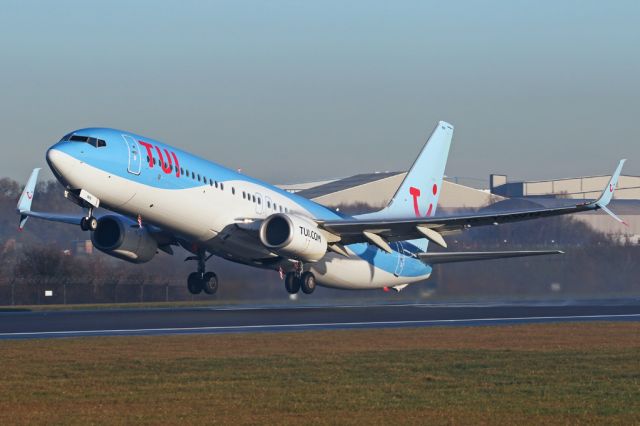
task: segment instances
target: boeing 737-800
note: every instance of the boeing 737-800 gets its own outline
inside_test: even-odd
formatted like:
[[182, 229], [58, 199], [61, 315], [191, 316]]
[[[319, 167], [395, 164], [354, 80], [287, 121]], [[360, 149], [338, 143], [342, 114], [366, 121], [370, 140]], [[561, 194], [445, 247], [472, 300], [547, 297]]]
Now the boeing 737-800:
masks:
[[[89, 232], [94, 246], [105, 253], [133, 263], [146, 263], [161, 251], [172, 255], [174, 245], [183, 247], [197, 263], [197, 270], [187, 278], [190, 293], [215, 293], [218, 287], [217, 275], [205, 269], [206, 260], [215, 255], [238, 263], [279, 271], [284, 275], [285, 288], [290, 293], [312, 293], [317, 284], [342, 289], [402, 288], [430, 276], [434, 264], [452, 262], [562, 253], [558, 250], [482, 252], [428, 252], [428, 242], [447, 248], [446, 236], [469, 228], [602, 209], [621, 222], [606, 206], [612, 197], [624, 160], [620, 163], [598, 200], [560, 208], [544, 208], [493, 214], [435, 216], [454, 126], [440, 121], [387, 207], [378, 212], [354, 216], [348, 216], [299, 196], [160, 142], [128, 132], [106, 128], [86, 128], [69, 133], [47, 151], [46, 160], [54, 175], [64, 187], [67, 198], [85, 209], [85, 213], [74, 216], [32, 211], [31, 206], [39, 170], [33, 171], [17, 204], [21, 229], [29, 217], [74, 224]], [[93, 210], [99, 207], [112, 212], [96, 218]]]

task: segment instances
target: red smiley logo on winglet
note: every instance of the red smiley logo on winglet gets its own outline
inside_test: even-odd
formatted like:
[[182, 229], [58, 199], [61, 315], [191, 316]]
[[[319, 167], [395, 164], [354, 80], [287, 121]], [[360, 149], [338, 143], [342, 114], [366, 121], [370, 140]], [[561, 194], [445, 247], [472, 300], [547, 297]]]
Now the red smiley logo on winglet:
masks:
[[26, 192], [27, 198], [31, 200], [33, 197], [33, 193], [31, 192], [26, 191], [28, 192]]

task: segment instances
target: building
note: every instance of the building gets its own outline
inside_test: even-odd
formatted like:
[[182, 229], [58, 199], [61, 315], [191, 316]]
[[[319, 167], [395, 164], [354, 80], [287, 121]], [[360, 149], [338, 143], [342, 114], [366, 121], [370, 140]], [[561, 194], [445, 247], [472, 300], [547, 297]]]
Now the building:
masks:
[[[529, 208], [547, 208], [573, 204], [577, 200], [592, 200], [598, 197], [611, 176], [596, 176], [525, 182], [509, 182], [506, 175], [491, 174], [490, 179], [490, 190], [478, 189], [452, 182], [455, 178], [445, 178], [438, 206], [444, 210], [479, 209], [514, 210]], [[379, 173], [359, 174], [350, 177], [298, 184], [282, 185], [280, 187], [329, 207], [366, 205], [372, 209], [378, 209], [384, 207], [394, 195], [407, 172], [381, 172]], [[610, 208], [629, 224], [624, 226], [613, 220], [603, 211], [581, 213], [572, 216], [577, 220], [585, 222], [595, 230], [619, 239], [628, 239], [635, 242], [640, 241], [640, 177], [632, 176], [621, 176]]]
[[[597, 198], [610, 179], [610, 175], [569, 178], [550, 180], [508, 182], [506, 175], [491, 174], [490, 179], [490, 190], [492, 194], [510, 198], [517, 197], [542, 197], [565, 198], [588, 200]], [[640, 176], [621, 175], [618, 182], [618, 186], [613, 199], [640, 200]]]
[[[366, 204], [373, 208], [383, 208], [393, 196], [406, 175], [406, 172], [381, 172], [379, 173], [360, 174], [345, 178], [305, 184], [281, 185], [280, 187], [305, 197], [319, 203], [330, 207]], [[504, 197], [492, 194], [487, 190], [479, 190], [445, 180], [443, 184], [443, 189], [439, 201], [439, 207], [450, 209], [457, 208], [480, 208], [504, 199]]]
[[[586, 201], [598, 198], [610, 179], [610, 175], [567, 178], [550, 180], [509, 182], [506, 175], [491, 174], [490, 179], [490, 188], [492, 194], [514, 199], [526, 199], [542, 207], [550, 207], [556, 205], [568, 205], [571, 200], [577, 200]], [[628, 225], [624, 226], [613, 220], [604, 212], [600, 211], [577, 214], [574, 218], [586, 223], [594, 229], [610, 236], [620, 238], [626, 238], [637, 243], [640, 239], [640, 176], [621, 175], [618, 181], [618, 185], [609, 208], [624, 220]]]

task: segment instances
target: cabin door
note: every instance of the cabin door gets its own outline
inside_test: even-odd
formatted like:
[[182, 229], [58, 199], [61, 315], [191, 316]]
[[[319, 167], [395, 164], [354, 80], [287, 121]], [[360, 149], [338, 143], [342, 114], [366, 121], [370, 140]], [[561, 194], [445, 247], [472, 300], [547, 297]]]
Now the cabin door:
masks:
[[142, 156], [140, 152], [140, 148], [138, 142], [132, 137], [128, 135], [122, 135], [124, 139], [127, 146], [128, 156], [128, 172], [135, 175], [139, 175], [141, 172]]

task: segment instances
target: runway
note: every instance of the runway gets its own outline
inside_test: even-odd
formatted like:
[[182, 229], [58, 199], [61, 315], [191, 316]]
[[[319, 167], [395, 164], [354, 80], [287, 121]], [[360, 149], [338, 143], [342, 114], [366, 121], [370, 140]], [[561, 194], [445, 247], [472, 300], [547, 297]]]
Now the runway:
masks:
[[467, 326], [580, 321], [640, 321], [640, 300], [620, 301], [556, 304], [408, 304], [321, 306], [298, 307], [292, 306], [243, 306], [184, 308], [98, 310], [80, 310], [37, 312], [6, 311], [0, 313], [0, 339], [22, 339], [64, 337], [96, 336], [237, 333], [372, 328], [443, 326]]

